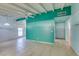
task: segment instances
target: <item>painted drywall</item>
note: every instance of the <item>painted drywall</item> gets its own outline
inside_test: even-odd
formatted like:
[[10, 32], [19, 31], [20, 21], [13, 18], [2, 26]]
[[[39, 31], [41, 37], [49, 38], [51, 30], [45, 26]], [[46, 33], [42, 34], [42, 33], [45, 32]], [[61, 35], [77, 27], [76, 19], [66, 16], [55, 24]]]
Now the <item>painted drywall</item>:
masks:
[[65, 16], [61, 17], [57, 17], [54, 19], [56, 23], [63, 23], [71, 16]]
[[75, 3], [76, 4], [72, 4], [72, 14], [71, 19], [72, 17], [71, 22], [71, 45], [75, 52], [79, 55], [79, 4]]
[[[16, 19], [14, 17], [6, 16], [0, 16], [0, 41], [9, 40], [9, 39], [13, 39], [17, 37], [17, 32], [16, 23]], [[11, 24], [9, 26], [3, 25], [6, 23]]]
[[26, 37], [27, 39], [32, 40], [43, 42], [52, 43], [54, 43], [54, 21], [40, 21], [36, 22], [28, 23], [27, 25], [26, 34], [27, 32]]
[[65, 39], [67, 47], [70, 47], [71, 45], [71, 22], [70, 24], [71, 18], [67, 19], [67, 21], [65, 23]]

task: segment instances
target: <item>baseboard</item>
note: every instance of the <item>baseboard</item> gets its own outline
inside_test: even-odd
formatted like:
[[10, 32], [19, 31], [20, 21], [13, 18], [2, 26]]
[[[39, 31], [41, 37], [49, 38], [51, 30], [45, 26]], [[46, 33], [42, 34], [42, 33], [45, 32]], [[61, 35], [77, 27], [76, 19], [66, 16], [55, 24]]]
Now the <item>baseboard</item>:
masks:
[[43, 42], [41, 41], [32, 40], [26, 39], [27, 40], [34, 42], [42, 43], [47, 44], [53, 45], [54, 43]]
[[71, 47], [72, 50], [78, 57], [79, 55], [77, 52], [76, 50], [75, 52], [75, 49]]
[[0, 41], [1, 43], [4, 42], [8, 41], [17, 40], [19, 38], [24, 37], [22, 36], [18, 37], [17, 35], [17, 37], [5, 40]]

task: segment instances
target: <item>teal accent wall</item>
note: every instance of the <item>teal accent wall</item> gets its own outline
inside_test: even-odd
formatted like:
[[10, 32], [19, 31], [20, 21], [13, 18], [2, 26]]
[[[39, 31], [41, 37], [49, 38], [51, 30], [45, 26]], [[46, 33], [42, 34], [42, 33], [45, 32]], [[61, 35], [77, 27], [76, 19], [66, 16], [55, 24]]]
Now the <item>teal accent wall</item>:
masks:
[[61, 8], [57, 9], [54, 10], [55, 17], [61, 17], [71, 15], [71, 6], [66, 6], [68, 7], [64, 7], [62, 10]]
[[[37, 21], [53, 20], [55, 16], [53, 11], [48, 11], [47, 13], [40, 13], [40, 14], [31, 15], [32, 17], [29, 17], [26, 19], [27, 20], [27, 23], [30, 23], [30, 22], [36, 22]], [[34, 17], [32, 18], [32, 17]]]
[[37, 21], [39, 22], [35, 22], [29, 23], [27, 25], [26, 31], [27, 35], [26, 33], [26, 38], [29, 40], [33, 40], [43, 42], [54, 43], [54, 26], [55, 28], [54, 24], [55, 26], [54, 21]]

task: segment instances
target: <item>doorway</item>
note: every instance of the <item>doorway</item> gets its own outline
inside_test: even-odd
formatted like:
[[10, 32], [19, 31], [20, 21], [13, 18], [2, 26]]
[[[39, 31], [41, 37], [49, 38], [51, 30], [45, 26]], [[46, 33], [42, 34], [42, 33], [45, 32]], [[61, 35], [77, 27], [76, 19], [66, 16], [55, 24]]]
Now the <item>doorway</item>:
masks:
[[56, 39], [65, 39], [65, 30], [64, 23], [55, 23], [55, 32], [56, 36], [55, 34]]
[[24, 20], [22, 21], [18, 21], [18, 36], [21, 37], [25, 37], [26, 33], [26, 21]]

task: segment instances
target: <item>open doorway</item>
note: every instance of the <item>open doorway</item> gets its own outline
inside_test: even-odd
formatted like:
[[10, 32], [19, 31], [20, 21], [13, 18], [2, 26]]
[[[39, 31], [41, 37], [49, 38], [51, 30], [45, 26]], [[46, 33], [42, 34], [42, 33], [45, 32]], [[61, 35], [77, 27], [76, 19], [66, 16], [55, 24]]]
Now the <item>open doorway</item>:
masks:
[[64, 23], [55, 23], [55, 38], [58, 39], [65, 39], [65, 28]]
[[23, 28], [18, 28], [18, 36], [23, 36]]
[[25, 37], [26, 33], [26, 21], [24, 20], [22, 21], [18, 21], [18, 37]]

